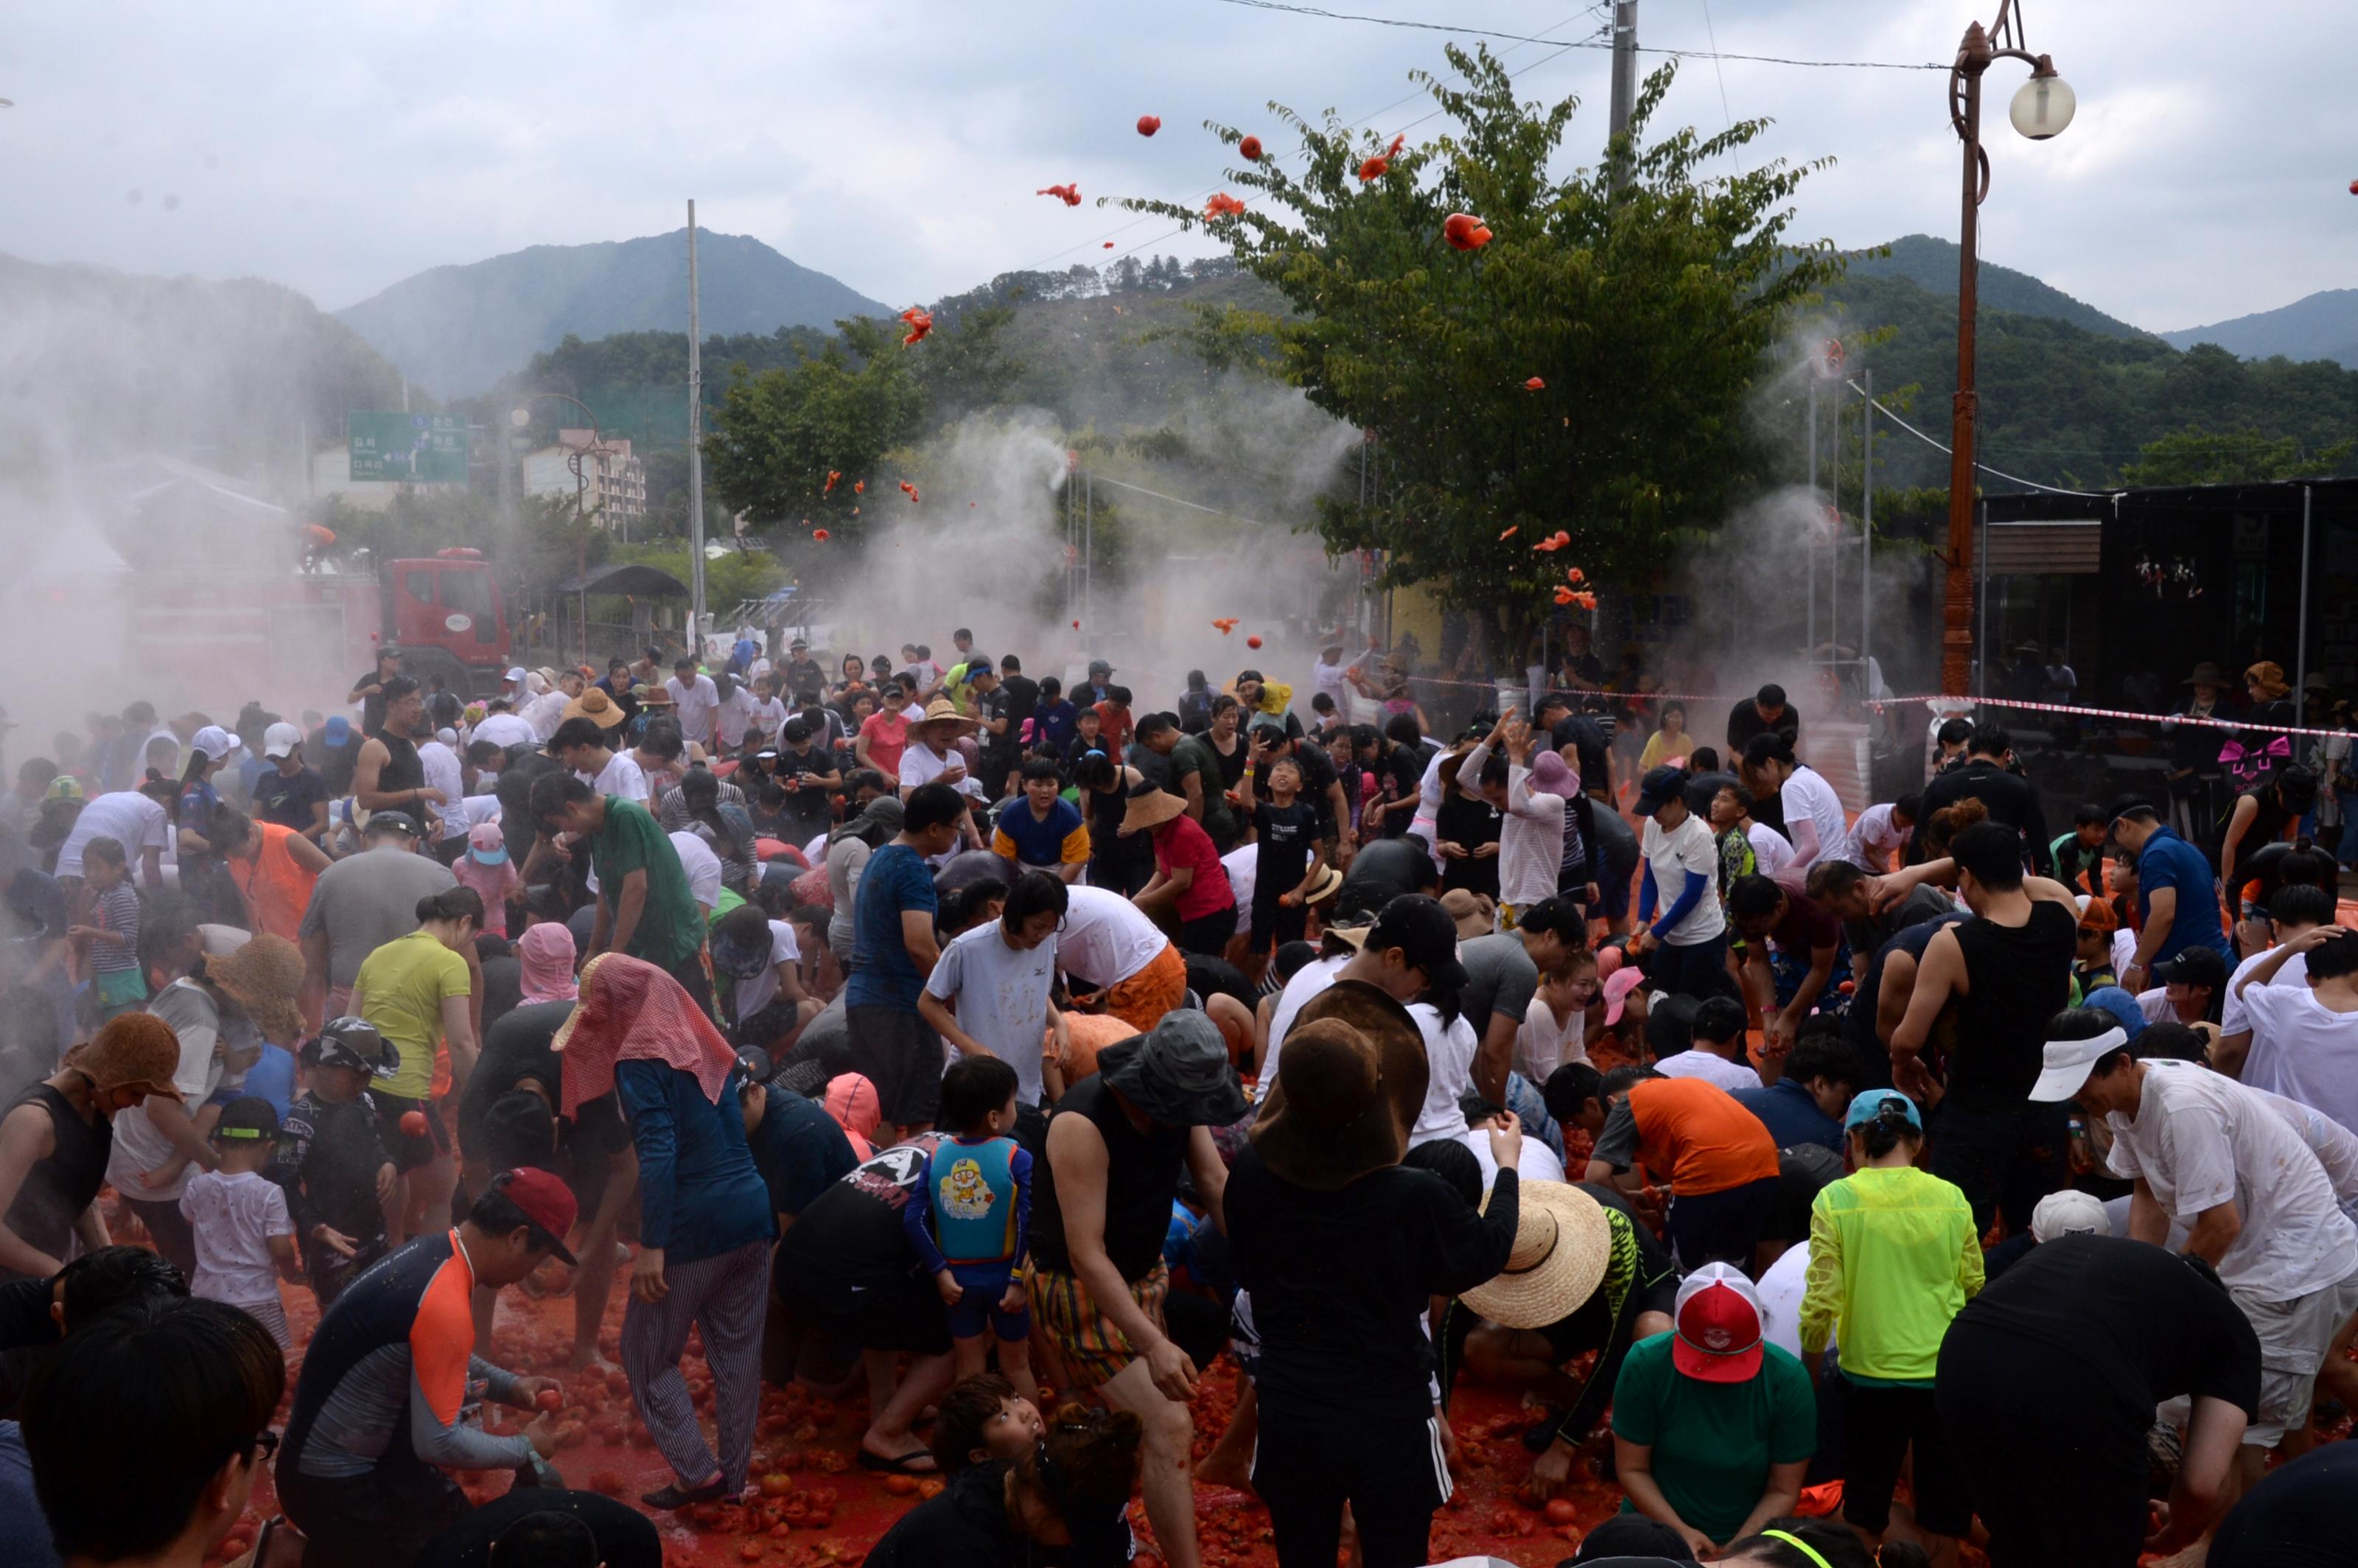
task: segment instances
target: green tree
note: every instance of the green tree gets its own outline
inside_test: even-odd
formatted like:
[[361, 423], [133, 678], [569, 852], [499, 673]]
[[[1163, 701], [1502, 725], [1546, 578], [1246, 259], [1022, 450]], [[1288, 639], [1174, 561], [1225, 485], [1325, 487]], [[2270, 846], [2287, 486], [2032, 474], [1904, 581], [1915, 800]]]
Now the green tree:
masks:
[[[850, 541], [861, 531], [852, 484], [874, 477], [884, 452], [914, 438], [922, 424], [925, 399], [906, 351], [878, 350], [871, 339], [865, 362], [857, 362], [843, 343], [833, 343], [791, 370], [733, 373], [705, 449], [711, 488], [725, 512], [750, 511], [753, 524], [786, 523], [798, 527], [806, 517]], [[831, 493], [826, 484], [830, 470], [843, 477]]]
[[2294, 437], [2271, 438], [2247, 423], [2216, 432], [2193, 424], [2145, 444], [2138, 461], [2123, 466], [2118, 480], [2123, 486], [2164, 486], [2269, 481], [2331, 475], [2353, 449], [2350, 439], [2311, 451]]
[[[1205, 316], [1197, 336], [1216, 354], [1263, 341], [1275, 371], [1322, 408], [1375, 433], [1384, 489], [1379, 503], [1321, 503], [1320, 530], [1331, 549], [1383, 548], [1389, 583], [1433, 582], [1446, 600], [1466, 608], [1508, 607], [1511, 621], [1545, 607], [1565, 565], [1637, 579], [1660, 560], [1665, 544], [1709, 530], [1756, 463], [1745, 406], [1764, 353], [1790, 310], [1841, 270], [1831, 244], [1788, 244], [1789, 200], [1808, 170], [1774, 160], [1743, 174], [1704, 176], [1702, 167], [1747, 146], [1766, 125], [1750, 120], [1712, 137], [1684, 128], [1651, 144], [1643, 139], [1673, 75], [1667, 66], [1647, 81], [1627, 143], [1615, 144], [1630, 174], [1617, 189], [1606, 168], [1551, 175], [1576, 103], [1520, 103], [1506, 69], [1485, 49], [1447, 55], [1462, 84], [1418, 73], [1455, 129], [1390, 158], [1388, 169], [1362, 181], [1361, 161], [1383, 150], [1330, 116], [1324, 129], [1281, 110], [1305, 144], [1298, 175], [1273, 159], [1233, 170], [1234, 180], [1265, 198], [1240, 215], [1213, 217], [1163, 201], [1125, 201], [1228, 240], [1240, 266], [1282, 292], [1292, 315], [1236, 309]], [[1461, 254], [1444, 242], [1444, 220], [1455, 211], [1478, 215], [1495, 235], [1485, 249]], [[1570, 550], [1537, 555], [1529, 546], [1561, 527], [1574, 535]]]

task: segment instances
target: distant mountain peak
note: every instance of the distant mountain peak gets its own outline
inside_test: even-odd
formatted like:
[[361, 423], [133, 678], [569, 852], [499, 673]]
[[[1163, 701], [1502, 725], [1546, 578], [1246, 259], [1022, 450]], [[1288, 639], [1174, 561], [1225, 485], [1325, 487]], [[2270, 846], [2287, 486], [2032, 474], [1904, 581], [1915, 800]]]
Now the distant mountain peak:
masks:
[[[477, 262], [430, 268], [334, 313], [417, 384], [442, 397], [479, 395], [570, 334], [590, 341], [639, 329], [685, 331], [687, 323], [686, 229], [663, 234], [577, 245], [536, 245]], [[698, 230], [700, 323], [706, 334], [768, 333], [782, 326], [829, 327], [837, 319], [890, 315], [892, 309], [827, 276], [804, 267], [752, 236]]]
[[2249, 314], [2210, 325], [2164, 332], [2159, 336], [2182, 350], [2202, 342], [2213, 343], [2243, 358], [2263, 359], [2280, 355], [2296, 361], [2326, 360], [2358, 370], [2358, 287], [2319, 291], [2276, 309]]
[[[1977, 290], [1981, 308], [2059, 319], [2105, 336], [2137, 338], [2153, 336], [2093, 307], [2027, 273], [1990, 262], [1985, 256], [1979, 268]], [[1848, 270], [1863, 276], [1904, 277], [1931, 293], [1955, 297], [1960, 267], [1960, 248], [1955, 242], [1920, 233], [1902, 236], [1879, 248], [1891, 252], [1887, 257], [1853, 252]]]

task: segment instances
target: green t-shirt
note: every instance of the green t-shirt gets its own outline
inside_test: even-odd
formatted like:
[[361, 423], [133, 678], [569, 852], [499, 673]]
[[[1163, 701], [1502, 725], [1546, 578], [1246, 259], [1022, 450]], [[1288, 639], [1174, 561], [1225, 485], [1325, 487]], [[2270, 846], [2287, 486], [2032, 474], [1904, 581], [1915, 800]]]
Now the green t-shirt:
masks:
[[1675, 1336], [1664, 1333], [1634, 1345], [1624, 1361], [1615, 1389], [1611, 1428], [1617, 1436], [1651, 1448], [1650, 1472], [1667, 1500], [1685, 1521], [1723, 1545], [1734, 1538], [1761, 1498], [1772, 1465], [1803, 1461], [1814, 1453], [1816, 1414], [1813, 1390], [1799, 1360], [1779, 1347], [1767, 1345], [1760, 1372], [1747, 1382], [1707, 1383], [1679, 1374], [1671, 1357]]
[[600, 896], [611, 916], [618, 913], [624, 879], [634, 871], [646, 872], [646, 895], [626, 953], [667, 969], [701, 947], [705, 935], [701, 914], [674, 846], [656, 819], [643, 806], [619, 796], [608, 795], [604, 825], [590, 845]]

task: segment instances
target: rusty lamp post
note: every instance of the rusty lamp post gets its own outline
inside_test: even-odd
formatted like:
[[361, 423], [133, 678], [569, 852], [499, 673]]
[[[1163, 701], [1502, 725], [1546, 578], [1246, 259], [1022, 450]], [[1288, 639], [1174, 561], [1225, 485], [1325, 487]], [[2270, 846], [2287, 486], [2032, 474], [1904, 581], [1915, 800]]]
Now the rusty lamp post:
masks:
[[2021, 59], [2032, 67], [2031, 76], [2013, 98], [2008, 114], [2017, 131], [2034, 141], [2053, 137], [2070, 124], [2076, 98], [2044, 53], [2034, 55], [2021, 47], [2021, 26], [2013, 0], [2000, 0], [1996, 21], [1987, 33], [1977, 21], [1966, 30], [1949, 79], [1952, 122], [1963, 146], [1963, 211], [1958, 309], [1957, 381], [1953, 402], [1942, 686], [1943, 695], [1963, 696], [1969, 688], [1974, 654], [1974, 509], [1976, 446], [1975, 330], [1977, 301], [1977, 210], [1988, 189], [1988, 162], [1980, 140], [1981, 92], [1984, 74], [1999, 59]]

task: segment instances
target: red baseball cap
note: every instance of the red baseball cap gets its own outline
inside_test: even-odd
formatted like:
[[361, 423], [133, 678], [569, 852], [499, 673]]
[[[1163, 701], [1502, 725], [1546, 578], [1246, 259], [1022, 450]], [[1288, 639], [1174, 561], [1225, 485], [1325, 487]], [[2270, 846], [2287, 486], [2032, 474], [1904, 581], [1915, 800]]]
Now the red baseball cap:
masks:
[[494, 1190], [503, 1193], [531, 1222], [556, 1238], [553, 1255], [570, 1267], [577, 1261], [563, 1242], [578, 1218], [578, 1201], [563, 1180], [545, 1170], [523, 1166], [502, 1174], [494, 1181]]
[[1762, 1330], [1763, 1308], [1753, 1284], [1738, 1271], [1724, 1263], [1711, 1263], [1685, 1278], [1677, 1294], [1674, 1314], [1676, 1331], [1671, 1351], [1674, 1366], [1682, 1375], [1703, 1381], [1723, 1383], [1747, 1381], [1758, 1374], [1764, 1356]]

